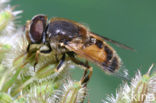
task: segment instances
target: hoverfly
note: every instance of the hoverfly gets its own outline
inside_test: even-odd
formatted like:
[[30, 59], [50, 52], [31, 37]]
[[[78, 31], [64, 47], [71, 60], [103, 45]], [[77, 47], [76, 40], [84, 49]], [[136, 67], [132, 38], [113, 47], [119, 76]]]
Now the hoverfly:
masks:
[[[57, 56], [58, 55], [62, 57], [58, 59], [56, 55], [56, 58], [59, 62], [57, 66], [56, 71], [60, 71], [59, 70], [64, 63], [67, 57], [74, 63], [83, 67], [85, 71], [82, 79], [81, 80], [82, 83], [86, 83], [90, 78], [92, 74], [92, 67], [88, 65], [88, 61], [90, 61], [96, 64], [103, 70], [108, 73], [113, 73], [119, 69], [121, 64], [121, 61], [115, 50], [109, 45], [105, 42], [107, 41], [111, 42], [115, 44], [124, 48], [131, 49], [125, 45], [119, 43], [115, 41], [99, 35], [90, 31], [87, 27], [74, 21], [62, 18], [53, 18], [48, 21], [47, 16], [43, 15], [36, 15], [38, 16], [34, 16], [30, 22], [26, 24], [26, 36], [29, 43], [27, 48], [27, 52], [31, 51], [30, 50], [31, 45], [36, 44], [40, 44], [45, 45], [49, 48], [44, 50], [42, 49], [39, 50], [39, 53], [42, 53], [47, 54], [53, 51], [55, 51]], [[80, 57], [86, 59], [87, 62], [83, 62], [76, 57]], [[35, 64], [36, 65], [38, 60], [37, 59]], [[90, 71], [88, 74], [88, 70]]]

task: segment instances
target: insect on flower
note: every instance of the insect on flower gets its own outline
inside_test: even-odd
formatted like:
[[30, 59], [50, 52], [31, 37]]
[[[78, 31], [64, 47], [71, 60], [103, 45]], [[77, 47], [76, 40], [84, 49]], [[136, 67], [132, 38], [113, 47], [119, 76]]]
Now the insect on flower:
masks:
[[[121, 47], [128, 49], [133, 49], [128, 47], [127, 46], [115, 41], [99, 35], [90, 31], [85, 26], [74, 21], [62, 18], [51, 18], [48, 23], [47, 16], [43, 15], [38, 15], [33, 17], [31, 21], [29, 21], [26, 25], [26, 35], [27, 39], [29, 42], [29, 44], [27, 48], [27, 52], [30, 52], [31, 45], [36, 44], [42, 45], [46, 45], [47, 47], [46, 49], [42, 49], [40, 48], [38, 52], [36, 54], [36, 58], [37, 58], [38, 58], [38, 54], [42, 53], [44, 54], [48, 54], [53, 51], [57, 52], [56, 53], [56, 60], [58, 60], [58, 64], [56, 70], [58, 73], [60, 69], [64, 63], [66, 59], [67, 58], [68, 58], [73, 62], [78, 65], [82, 66], [85, 71], [82, 79], [81, 80], [82, 83], [86, 83], [90, 78], [92, 74], [92, 67], [88, 65], [88, 61], [90, 61], [96, 64], [104, 71], [108, 73], [113, 73], [119, 69], [121, 64], [121, 61], [115, 50], [109, 45], [105, 41], [111, 42]], [[85, 62], [84, 62], [78, 59], [79, 58], [83, 58], [87, 61]], [[38, 63], [38, 59], [37, 59], [35, 65]], [[62, 56], [59, 59], [58, 56]], [[90, 71], [88, 74], [88, 70]]]

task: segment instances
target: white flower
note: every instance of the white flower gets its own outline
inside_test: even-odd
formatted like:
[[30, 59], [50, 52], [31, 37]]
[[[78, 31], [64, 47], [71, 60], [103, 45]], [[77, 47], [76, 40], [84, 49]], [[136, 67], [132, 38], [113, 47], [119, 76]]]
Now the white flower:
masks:
[[145, 74], [142, 76], [139, 70], [135, 77], [136, 78], [133, 78], [130, 84], [131, 84], [130, 87], [127, 83], [122, 86], [121, 87], [117, 92], [115, 98], [112, 94], [112, 96], [108, 96], [105, 101], [104, 99], [103, 102], [104, 103], [135, 103], [133, 102], [138, 103], [138, 102], [145, 103], [149, 103], [154, 102], [152, 103], [156, 102], [156, 72], [154, 72], [151, 76], [150, 74], [152, 68], [153, 68], [153, 64], [149, 69], [149, 71]]
[[13, 35], [13, 32], [15, 32], [16, 28], [15, 18], [16, 19], [20, 17], [18, 15], [23, 12], [21, 10], [15, 11], [14, 12], [14, 7], [12, 7], [9, 5], [3, 9], [0, 9], [0, 35]]

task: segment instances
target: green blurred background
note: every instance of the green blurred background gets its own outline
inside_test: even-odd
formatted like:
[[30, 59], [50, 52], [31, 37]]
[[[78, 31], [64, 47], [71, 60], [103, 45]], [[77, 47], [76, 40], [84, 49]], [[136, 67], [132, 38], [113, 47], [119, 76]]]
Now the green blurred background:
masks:
[[[86, 25], [93, 31], [104, 36], [123, 43], [128, 45], [136, 49], [136, 53], [131, 51], [122, 49], [112, 45], [117, 51], [121, 58], [124, 63], [124, 67], [128, 69], [131, 77], [136, 73], [138, 68], [143, 73], [147, 72], [148, 68], [151, 64], [156, 62], [156, 0], [12, 0], [11, 5], [18, 5], [17, 10], [21, 10], [25, 11], [20, 15], [22, 15], [21, 20], [21, 24], [24, 25], [26, 20], [31, 19], [34, 15], [39, 14], [46, 14], [49, 18], [56, 17], [62, 17], [74, 20], [78, 22], [82, 23]], [[97, 66], [93, 65], [94, 69], [93, 75], [89, 83], [88, 88], [88, 99], [93, 103], [100, 103], [102, 99], [106, 98], [107, 95], [112, 93], [115, 94], [116, 90], [122, 82], [122, 80], [113, 76], [109, 76], [102, 72]], [[79, 70], [72, 70], [73, 76], [79, 79], [83, 72]]]

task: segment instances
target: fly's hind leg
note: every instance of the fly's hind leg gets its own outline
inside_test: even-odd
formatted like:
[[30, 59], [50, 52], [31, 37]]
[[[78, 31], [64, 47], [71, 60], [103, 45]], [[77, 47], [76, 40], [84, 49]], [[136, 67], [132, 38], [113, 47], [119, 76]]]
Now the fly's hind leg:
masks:
[[[87, 61], [86, 63], [85, 63], [73, 57], [71, 57], [71, 59], [74, 63], [83, 67], [84, 71], [83, 77], [81, 79], [81, 81], [80, 79], [81, 84], [85, 84], [86, 87], [87, 83], [90, 79], [92, 75], [92, 70], [93, 72], [92, 67], [89, 66]], [[89, 69], [89, 74], [88, 72]]]

